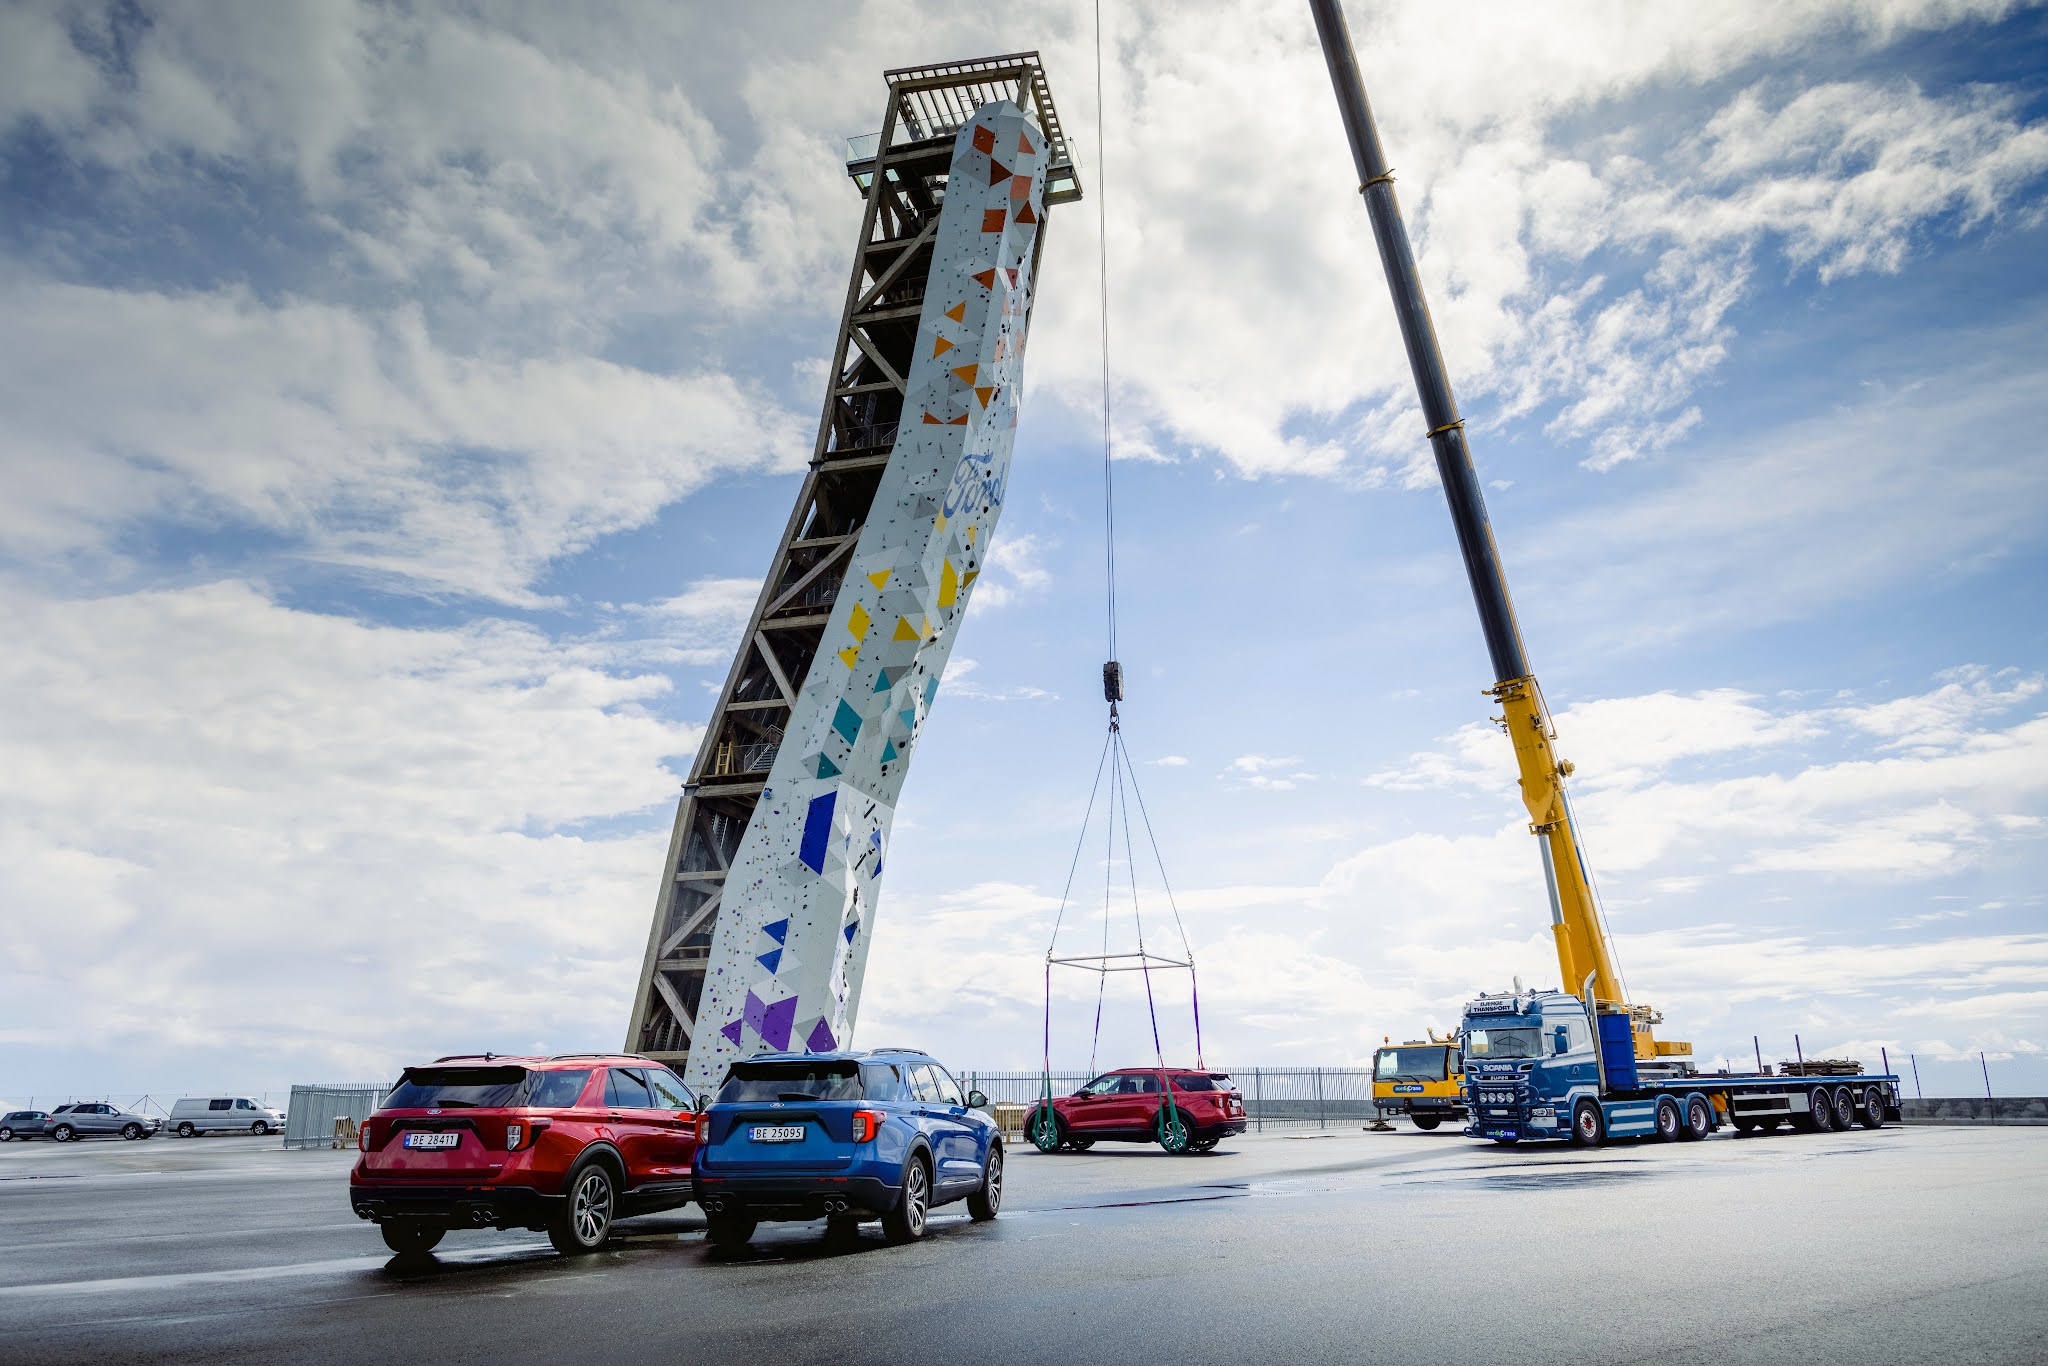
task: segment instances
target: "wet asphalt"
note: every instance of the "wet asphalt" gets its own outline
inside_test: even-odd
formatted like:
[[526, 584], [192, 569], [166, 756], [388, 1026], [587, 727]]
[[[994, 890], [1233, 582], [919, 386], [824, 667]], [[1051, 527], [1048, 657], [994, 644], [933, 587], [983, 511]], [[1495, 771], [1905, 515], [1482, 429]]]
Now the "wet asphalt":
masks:
[[1502, 1148], [1401, 1127], [1395, 1134], [1252, 1135], [1205, 1156], [1168, 1157], [1151, 1148], [1104, 1145], [1083, 1156], [1014, 1152], [1002, 1218], [974, 1225], [958, 1204], [938, 1211], [924, 1243], [892, 1249], [871, 1225], [857, 1248], [828, 1248], [817, 1225], [764, 1226], [751, 1249], [730, 1256], [707, 1247], [694, 1208], [620, 1224], [600, 1254], [566, 1261], [529, 1233], [452, 1233], [429, 1264], [394, 1263], [374, 1229], [350, 1217], [344, 1184], [352, 1153], [282, 1151], [274, 1139], [222, 1138], [0, 1146], [0, 1362], [750, 1362], [1672, 1362], [2048, 1361], [2048, 1129], [1916, 1128], [1567, 1150]]

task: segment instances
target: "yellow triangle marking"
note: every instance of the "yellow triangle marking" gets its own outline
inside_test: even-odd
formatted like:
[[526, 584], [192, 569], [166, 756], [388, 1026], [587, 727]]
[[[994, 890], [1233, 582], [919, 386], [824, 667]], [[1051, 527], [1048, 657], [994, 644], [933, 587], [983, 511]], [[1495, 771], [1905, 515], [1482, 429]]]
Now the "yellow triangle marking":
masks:
[[967, 544], [972, 545], [975, 541], [977, 530], [976, 526], [970, 525], [965, 532]]
[[935, 532], [943, 532], [949, 520], [945, 514], [941, 513], [935, 518], [934, 528]]
[[948, 559], [942, 562], [942, 573], [937, 605], [942, 608], [952, 607], [957, 599], [958, 583], [958, 576], [949, 558]]
[[837, 655], [850, 670], [855, 665], [859, 652], [859, 645], [854, 645], [837, 652]]
[[919, 627], [913, 627], [906, 617], [900, 617], [899, 622], [892, 639], [896, 641], [913, 640], [920, 640], [925, 632]]
[[936, 340], [935, 349], [933, 353], [934, 358], [943, 354], [947, 351], [954, 348], [955, 343], [940, 335]]
[[868, 580], [879, 590], [886, 588], [888, 580], [892, 571], [888, 568], [876, 573], [867, 575]]
[[974, 385], [978, 372], [978, 364], [971, 364], [954, 368], [952, 372], [970, 386]]
[[995, 386], [975, 386], [974, 390], [981, 407], [986, 408], [995, 390]]
[[862, 604], [856, 603], [851, 612], [847, 628], [857, 640], [865, 638], [872, 620]]
[[967, 301], [963, 301], [951, 308], [945, 311], [944, 316], [956, 322], [964, 322], [964, 315]]
[[961, 584], [963, 589], [977, 579], [980, 571], [976, 570], [970, 570], [962, 575]]

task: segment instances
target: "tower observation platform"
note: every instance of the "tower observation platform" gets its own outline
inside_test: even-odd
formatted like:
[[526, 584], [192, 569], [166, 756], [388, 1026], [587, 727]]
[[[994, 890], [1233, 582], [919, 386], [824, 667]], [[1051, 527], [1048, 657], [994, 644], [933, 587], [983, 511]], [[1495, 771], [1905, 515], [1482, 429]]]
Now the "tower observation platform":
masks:
[[846, 172], [866, 201], [811, 460], [679, 802], [624, 1046], [682, 1067], [693, 1086], [713, 1086], [731, 1059], [767, 1049], [834, 1049], [850, 1042], [897, 796], [1002, 510], [1046, 210], [1081, 197], [1079, 181], [1037, 53], [887, 71], [889, 91], [880, 132], [850, 140]]

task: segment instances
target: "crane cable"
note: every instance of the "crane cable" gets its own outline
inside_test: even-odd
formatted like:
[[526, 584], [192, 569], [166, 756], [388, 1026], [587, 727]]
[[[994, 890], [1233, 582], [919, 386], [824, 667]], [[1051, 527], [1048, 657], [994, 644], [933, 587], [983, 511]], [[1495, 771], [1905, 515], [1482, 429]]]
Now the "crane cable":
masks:
[[[1122, 667], [1118, 660], [1117, 588], [1115, 555], [1114, 460], [1107, 253], [1106, 172], [1106, 106], [1104, 97], [1101, 4], [1094, 0], [1098, 189], [1098, 294], [1100, 327], [1105, 591], [1105, 618], [1108, 660], [1104, 667], [1104, 692], [1109, 705], [1108, 729], [1058, 910], [1045, 965], [1044, 1087], [1029, 1128], [1033, 1140], [1043, 1151], [1058, 1146], [1050, 1062], [1051, 974], [1056, 946], [1098, 796], [1105, 797], [1107, 850], [1105, 860], [1104, 920], [1101, 954], [1095, 959], [1098, 985], [1089, 1067], [1092, 1076], [1097, 1063], [1109, 962], [1109, 916], [1115, 891], [1116, 823], [1122, 814], [1124, 852], [1138, 946], [1136, 956], [1143, 979], [1157, 1065], [1165, 1067], [1151, 972], [1153, 956], [1146, 950], [1129, 813], [1135, 801], [1168, 902], [1190, 980], [1197, 1067], [1204, 1067], [1197, 982], [1192, 950], [1121, 730]], [[1182, 1151], [1191, 1136], [1170, 1098], [1162, 1105], [1161, 1132], [1172, 1136], [1171, 1151]], [[1105, 765], [1110, 777], [1104, 793]]]

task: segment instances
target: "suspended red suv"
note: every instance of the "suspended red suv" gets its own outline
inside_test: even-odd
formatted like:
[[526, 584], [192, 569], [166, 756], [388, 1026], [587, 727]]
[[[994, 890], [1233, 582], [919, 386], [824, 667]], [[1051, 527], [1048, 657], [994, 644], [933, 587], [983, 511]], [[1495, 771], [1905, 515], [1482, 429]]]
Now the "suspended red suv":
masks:
[[1031, 1111], [1028, 1126], [1031, 1139], [1043, 1151], [1085, 1151], [1098, 1141], [1156, 1142], [1169, 1153], [1210, 1151], [1225, 1137], [1243, 1133], [1246, 1127], [1243, 1097], [1226, 1074], [1200, 1070], [1156, 1067], [1121, 1069], [1100, 1075], [1072, 1095], [1050, 1100], [1050, 1124], [1043, 1101]]

